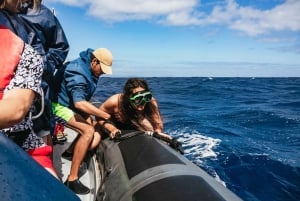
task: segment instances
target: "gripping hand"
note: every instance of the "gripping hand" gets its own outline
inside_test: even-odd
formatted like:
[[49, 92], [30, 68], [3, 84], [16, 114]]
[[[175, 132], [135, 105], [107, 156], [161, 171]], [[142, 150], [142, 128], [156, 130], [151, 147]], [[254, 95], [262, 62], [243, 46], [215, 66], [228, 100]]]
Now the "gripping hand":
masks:
[[171, 139], [169, 143], [171, 147], [182, 154], [184, 154], [184, 151], [182, 147], [182, 143], [180, 142], [175, 138], [174, 138], [172, 139]]

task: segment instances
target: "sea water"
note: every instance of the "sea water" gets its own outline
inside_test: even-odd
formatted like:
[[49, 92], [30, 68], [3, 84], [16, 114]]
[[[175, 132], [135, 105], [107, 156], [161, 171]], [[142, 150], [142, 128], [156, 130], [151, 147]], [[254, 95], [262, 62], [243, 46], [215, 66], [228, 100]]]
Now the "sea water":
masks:
[[[157, 100], [164, 120], [164, 131], [182, 142], [185, 152], [185, 156], [212, 176], [221, 183], [246, 201], [300, 201], [300, 78], [193, 78], [159, 77], [161, 78], [143, 78], [148, 81], [154, 96]], [[127, 78], [116, 78], [102, 77], [94, 97], [96, 100], [103, 101], [112, 94], [121, 92]]]

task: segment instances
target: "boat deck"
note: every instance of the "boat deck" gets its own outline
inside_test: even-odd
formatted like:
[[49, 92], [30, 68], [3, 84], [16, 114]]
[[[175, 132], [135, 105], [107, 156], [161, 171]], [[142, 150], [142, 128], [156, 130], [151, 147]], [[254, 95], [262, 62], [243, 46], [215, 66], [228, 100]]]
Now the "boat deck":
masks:
[[[154, 137], [147, 135], [132, 135], [132, 137], [118, 143], [108, 139], [102, 141], [95, 154], [87, 152], [84, 162], [87, 168], [85, 172], [79, 170], [79, 178], [82, 183], [91, 189], [90, 193], [86, 195], [77, 195], [83, 201], [95, 201], [97, 196], [97, 200], [123, 201], [135, 200], [152, 201], [162, 201], [171, 200], [175, 201], [188, 200], [194, 200], [198, 198], [209, 201], [241, 201], [241, 199], [200, 168], [171, 148], [165, 143]], [[63, 182], [67, 179], [71, 166], [71, 162], [61, 157], [61, 155], [71, 144], [78, 134], [69, 128], [64, 128], [67, 135], [68, 141], [61, 145], [57, 143], [54, 147], [54, 163], [56, 169]], [[104, 165], [96, 161], [96, 155], [99, 161], [105, 161]], [[97, 191], [100, 187], [101, 182], [103, 182], [98, 196]], [[133, 133], [128, 133], [129, 136]], [[164, 193], [161, 193], [162, 188]]]
[[[95, 188], [96, 190], [98, 185], [96, 185], [99, 180], [99, 176], [94, 174], [97, 174], [97, 171], [94, 169], [98, 167], [95, 164], [95, 160], [92, 156], [87, 156], [84, 161], [81, 165], [79, 173], [80, 181], [85, 185], [91, 189], [90, 193], [86, 195], [78, 195], [78, 197], [82, 200], [87, 201], [87, 200], [91, 201], [95, 200]], [[66, 136], [68, 140], [62, 144], [55, 144], [54, 147], [53, 159], [54, 161], [54, 166], [56, 170], [59, 177], [61, 178], [62, 182], [65, 182], [68, 176], [69, 172], [71, 168], [71, 161], [65, 159], [61, 157], [61, 155], [71, 144], [77, 135], [77, 132], [74, 131], [69, 128], [65, 128], [65, 132], [67, 133], [67, 136]]]

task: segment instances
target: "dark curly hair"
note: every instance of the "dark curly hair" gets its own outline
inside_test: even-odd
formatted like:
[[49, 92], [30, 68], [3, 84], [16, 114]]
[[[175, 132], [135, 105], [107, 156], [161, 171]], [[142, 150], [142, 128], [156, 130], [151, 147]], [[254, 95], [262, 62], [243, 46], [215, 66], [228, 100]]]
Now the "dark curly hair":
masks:
[[147, 91], [150, 91], [150, 89], [146, 81], [146, 80], [138, 78], [129, 78], [125, 84], [123, 90], [123, 95], [121, 99], [120, 106], [121, 104], [120, 109], [122, 116], [122, 117], [125, 121], [125, 123], [129, 124], [133, 127], [139, 130], [146, 130], [140, 121], [144, 118], [148, 119], [154, 128], [158, 127], [158, 122], [155, 121], [154, 116], [157, 112], [158, 114], [160, 112], [154, 108], [156, 108], [153, 102], [152, 101], [148, 103], [145, 105], [142, 118], [141, 119], [141, 116], [133, 106], [130, 101], [134, 89], [139, 87], [143, 88]]

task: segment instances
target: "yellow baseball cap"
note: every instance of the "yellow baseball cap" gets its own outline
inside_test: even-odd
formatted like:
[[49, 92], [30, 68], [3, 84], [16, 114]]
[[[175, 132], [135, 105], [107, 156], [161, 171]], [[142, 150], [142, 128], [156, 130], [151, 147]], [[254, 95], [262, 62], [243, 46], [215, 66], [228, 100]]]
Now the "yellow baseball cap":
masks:
[[104, 48], [100, 48], [93, 51], [93, 55], [99, 60], [101, 67], [102, 71], [106, 74], [112, 74], [112, 61], [113, 59], [112, 54], [108, 49]]

